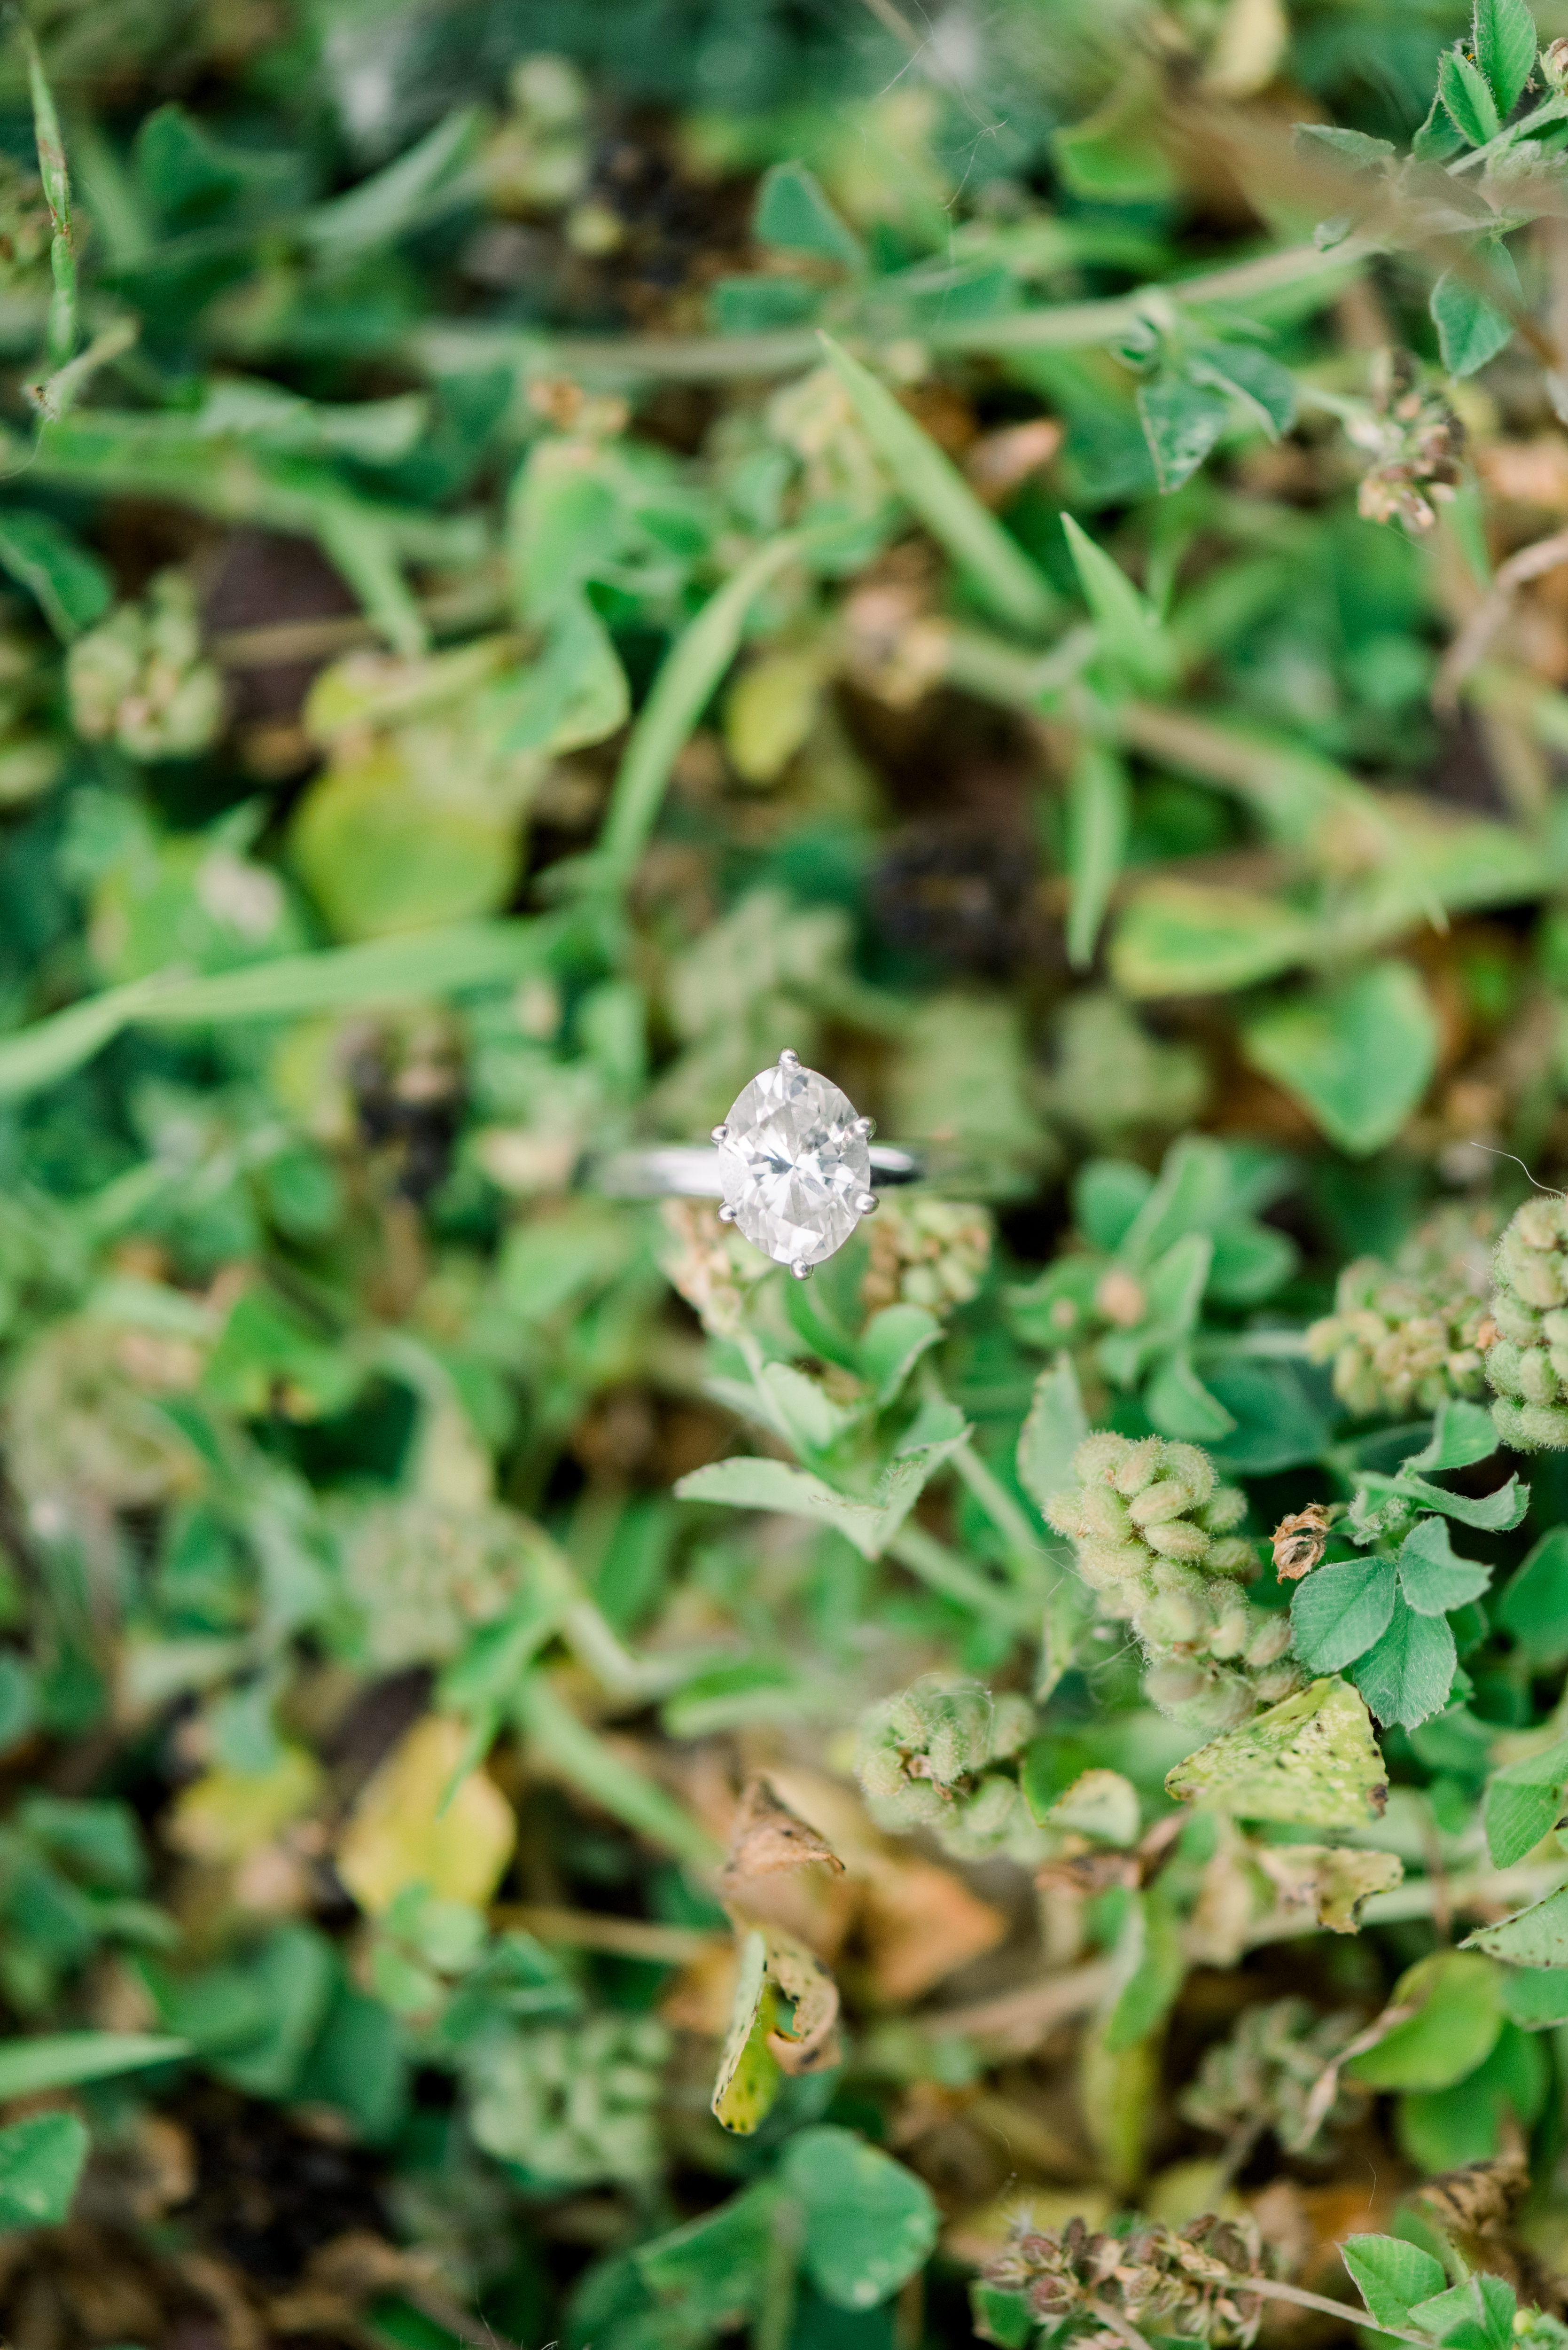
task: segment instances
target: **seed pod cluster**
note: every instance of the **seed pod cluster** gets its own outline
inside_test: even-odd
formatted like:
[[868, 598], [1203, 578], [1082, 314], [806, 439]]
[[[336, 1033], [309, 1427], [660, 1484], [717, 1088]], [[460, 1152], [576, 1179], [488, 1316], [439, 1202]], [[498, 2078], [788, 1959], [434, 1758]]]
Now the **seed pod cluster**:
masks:
[[869, 1230], [869, 1262], [861, 1287], [862, 1300], [870, 1313], [897, 1303], [914, 1303], [942, 1317], [975, 1296], [983, 1280], [991, 1256], [992, 1235], [990, 1214], [984, 1207], [937, 1199], [916, 1199], [907, 1202], [888, 1199]]
[[1527, 1200], [1506, 1226], [1496, 1251], [1491, 1316], [1497, 1335], [1485, 1354], [1486, 1378], [1496, 1393], [1492, 1414], [1504, 1441], [1520, 1450], [1568, 1448], [1568, 1199], [1544, 1194]]
[[1311, 2111], [1312, 2091], [1361, 2026], [1353, 2013], [1318, 2014], [1305, 2000], [1293, 1997], [1245, 2008], [1228, 2038], [1207, 2050], [1196, 2078], [1179, 2102], [1182, 2118], [1228, 2138], [1268, 2126], [1287, 2152], [1327, 2154], [1324, 2135], [1353, 2118], [1365, 2095], [1355, 2082], [1342, 2081], [1327, 2111]]
[[1232, 2220], [1207, 2212], [1179, 2230], [1158, 2220], [1124, 2236], [1092, 2232], [1079, 2217], [1059, 2231], [1036, 2230], [1023, 2222], [1009, 2246], [984, 2272], [987, 2282], [1026, 2294], [1032, 2314], [1053, 2325], [1071, 2324], [1077, 2340], [1099, 2350], [1126, 2350], [1129, 2328], [1208, 2344], [1214, 2350], [1245, 2350], [1256, 2338], [1263, 2310], [1262, 2298], [1247, 2290], [1247, 2280], [1267, 2274], [1258, 2225], [1250, 2214]]
[[1489, 1250], [1497, 1227], [1490, 1215], [1449, 1207], [1422, 1224], [1390, 1263], [1371, 1255], [1355, 1260], [1339, 1274], [1334, 1313], [1312, 1325], [1307, 1333], [1309, 1355], [1316, 1362], [1332, 1362], [1334, 1392], [1355, 1414], [1398, 1417], [1433, 1410], [1453, 1397], [1475, 1397], [1483, 1391]]
[[1265, 1614], [1251, 1607], [1240, 1585], [1258, 1571], [1253, 1544], [1236, 1531], [1246, 1511], [1242, 1492], [1219, 1483], [1212, 1463], [1196, 1445], [1153, 1437], [1136, 1440], [1107, 1432], [1087, 1437], [1072, 1456], [1075, 1485], [1052, 1499], [1047, 1513], [1053, 1526], [1074, 1540], [1080, 1574], [1096, 1592], [1102, 1615], [1128, 1623], [1148, 1656], [1147, 1694], [1164, 1711], [1194, 1729], [1220, 1730], [1293, 1692], [1301, 1678], [1288, 1659], [1290, 1625], [1283, 1614]]
[[957, 1857], [977, 1857], [1036, 1840], [1013, 1766], [1033, 1727], [1033, 1711], [1022, 1696], [992, 1694], [977, 1684], [932, 1679], [919, 1682], [874, 1709], [862, 1721], [856, 1769], [872, 1816], [882, 1826], [903, 1832], [918, 1827], [930, 1829]]

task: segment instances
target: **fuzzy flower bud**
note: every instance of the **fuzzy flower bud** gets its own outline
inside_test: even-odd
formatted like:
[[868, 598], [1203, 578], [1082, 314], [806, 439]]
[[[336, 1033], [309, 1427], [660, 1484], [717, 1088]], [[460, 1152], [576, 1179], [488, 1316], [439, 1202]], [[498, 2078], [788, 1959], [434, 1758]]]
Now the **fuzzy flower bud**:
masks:
[[1449, 1207], [1430, 1219], [1402, 1246], [1392, 1266], [1375, 1257], [1358, 1258], [1340, 1273], [1334, 1313], [1311, 1326], [1307, 1333], [1308, 1353], [1317, 1362], [1332, 1362], [1334, 1393], [1355, 1414], [1405, 1417], [1416, 1411], [1434, 1411], [1449, 1398], [1478, 1396], [1484, 1385], [1483, 1345], [1487, 1321], [1488, 1251], [1496, 1230], [1492, 1216]]
[[172, 569], [158, 573], [141, 602], [121, 606], [72, 646], [66, 663], [72, 723], [87, 740], [112, 739], [127, 755], [140, 762], [190, 756], [207, 749], [216, 739], [223, 722], [223, 683], [217, 669], [202, 658], [200, 628], [192, 586], [184, 573]]
[[1497, 1335], [1485, 1356], [1486, 1377], [1496, 1394], [1492, 1414], [1503, 1440], [1519, 1450], [1568, 1448], [1568, 1201], [1557, 1194], [1542, 1194], [1524, 1202], [1506, 1227], [1496, 1251], [1491, 1315]]
[[772, 1267], [742, 1237], [720, 1222], [715, 1207], [704, 1201], [672, 1197], [662, 1203], [660, 1213], [673, 1243], [661, 1253], [661, 1266], [673, 1287], [699, 1315], [705, 1330], [714, 1337], [732, 1337], [740, 1331], [748, 1297]]
[[1079, 1573], [1099, 1597], [1101, 1615], [1129, 1622], [1149, 1659], [1146, 1690], [1154, 1703], [1191, 1728], [1215, 1732], [1246, 1718], [1262, 1700], [1259, 1676], [1266, 1672], [1272, 1695], [1284, 1696], [1298, 1684], [1294, 1669], [1283, 1662], [1290, 1645], [1289, 1618], [1264, 1615], [1251, 1606], [1238, 1585], [1257, 1572], [1252, 1543], [1234, 1531], [1246, 1514], [1241, 1491], [1219, 1484], [1210, 1459], [1196, 1446], [1151, 1436], [1137, 1441], [1110, 1433], [1086, 1438], [1073, 1455], [1075, 1487], [1054, 1497], [1046, 1512], [1052, 1525], [1075, 1542]]
[[1033, 1711], [1024, 1698], [1008, 1694], [994, 1697], [979, 1684], [925, 1679], [873, 1709], [862, 1721], [856, 1769], [873, 1819], [890, 1829], [929, 1828], [958, 1856], [977, 1857], [1031, 1838], [1031, 1825], [1012, 1765], [1033, 1729]]
[[896, 1303], [912, 1303], [941, 1316], [971, 1300], [979, 1291], [989, 1263], [992, 1239], [991, 1217], [985, 1208], [937, 1199], [883, 1199], [878, 1215], [867, 1227], [870, 1261], [861, 1286], [862, 1302], [873, 1313]]

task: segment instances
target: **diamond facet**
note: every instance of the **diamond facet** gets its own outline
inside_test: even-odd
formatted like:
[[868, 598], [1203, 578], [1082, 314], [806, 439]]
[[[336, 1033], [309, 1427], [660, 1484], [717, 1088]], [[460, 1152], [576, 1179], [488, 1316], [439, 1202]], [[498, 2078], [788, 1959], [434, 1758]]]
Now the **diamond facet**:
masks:
[[776, 1262], [808, 1267], [833, 1254], [851, 1234], [859, 1217], [858, 1200], [870, 1190], [868, 1142], [854, 1107], [840, 1088], [789, 1055], [754, 1078], [740, 1094], [724, 1122], [725, 1138], [719, 1147], [724, 1200], [740, 1232]]

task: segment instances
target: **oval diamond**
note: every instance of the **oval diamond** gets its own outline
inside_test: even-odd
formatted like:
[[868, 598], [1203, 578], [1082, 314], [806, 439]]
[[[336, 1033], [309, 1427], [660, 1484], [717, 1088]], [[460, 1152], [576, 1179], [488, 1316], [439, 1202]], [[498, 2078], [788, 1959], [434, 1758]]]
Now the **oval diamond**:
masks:
[[777, 1263], [811, 1265], [828, 1258], [849, 1237], [858, 1220], [855, 1198], [870, 1188], [869, 1146], [854, 1107], [837, 1086], [791, 1058], [761, 1073], [742, 1090], [728, 1115], [720, 1152], [723, 1196], [739, 1231]]

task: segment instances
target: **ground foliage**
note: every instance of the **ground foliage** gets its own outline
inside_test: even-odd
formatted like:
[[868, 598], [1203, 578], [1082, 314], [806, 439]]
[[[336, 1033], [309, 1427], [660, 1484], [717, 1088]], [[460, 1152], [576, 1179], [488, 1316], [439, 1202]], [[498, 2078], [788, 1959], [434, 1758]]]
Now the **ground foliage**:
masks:
[[[1568, 13], [1441, 0], [959, 0], [934, 21], [885, 0], [34, 0], [0, 46], [0, 2329], [23, 2350], [569, 2343], [575, 2350], [877, 2350], [1031, 2342], [1562, 2345], [1568, 2272]], [[789, 1046], [929, 1162], [807, 1285], [770, 1265], [701, 1203], [599, 1198], [593, 1164], [628, 1142], [695, 1139]]]

